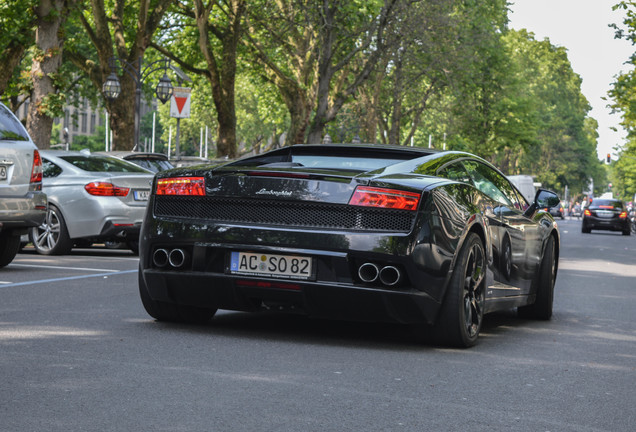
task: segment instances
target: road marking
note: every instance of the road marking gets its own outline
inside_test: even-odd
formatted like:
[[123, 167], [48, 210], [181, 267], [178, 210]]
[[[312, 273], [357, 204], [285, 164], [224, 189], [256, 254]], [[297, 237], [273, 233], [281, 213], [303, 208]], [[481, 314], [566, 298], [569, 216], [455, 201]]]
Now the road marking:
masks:
[[76, 267], [69, 267], [55, 266], [37, 265], [21, 264], [13, 263], [12, 266], [19, 267], [24, 267], [47, 268], [51, 269], [70, 270], [86, 271], [109, 272], [118, 272], [121, 270], [103, 269], [86, 268]]
[[14, 287], [28, 285], [47, 283], [52, 283], [56, 282], [72, 280], [88, 278], [102, 277], [106, 277], [111, 276], [117, 274], [128, 274], [138, 272], [136, 268], [135, 270], [119, 271], [116, 273], [102, 273], [91, 275], [85, 275], [69, 277], [58, 278], [42, 280], [28, 281], [27, 282], [11, 283], [1, 286], [3, 287]]

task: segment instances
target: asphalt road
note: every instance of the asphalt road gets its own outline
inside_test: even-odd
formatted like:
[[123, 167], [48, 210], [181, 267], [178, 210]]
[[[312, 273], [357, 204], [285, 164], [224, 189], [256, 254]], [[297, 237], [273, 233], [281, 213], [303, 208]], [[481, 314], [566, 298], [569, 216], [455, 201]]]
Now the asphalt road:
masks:
[[0, 431], [504, 431], [635, 431], [636, 423], [636, 237], [610, 233], [580, 234], [579, 221], [558, 221], [562, 232], [560, 269], [556, 285], [554, 317], [549, 323], [518, 319], [513, 311], [487, 316], [479, 345], [465, 351], [415, 343], [404, 327], [310, 320], [298, 316], [220, 312], [209, 326], [162, 324], [150, 319], [141, 306], [137, 291], [137, 258], [127, 252], [95, 249], [75, 251], [66, 257], [42, 257], [27, 250], [0, 272]]

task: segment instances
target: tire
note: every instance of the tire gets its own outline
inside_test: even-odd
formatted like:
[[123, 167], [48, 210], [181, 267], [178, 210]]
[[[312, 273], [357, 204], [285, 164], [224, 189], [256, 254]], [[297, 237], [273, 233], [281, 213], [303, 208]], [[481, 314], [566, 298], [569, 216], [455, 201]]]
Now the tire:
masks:
[[537, 277], [534, 281], [536, 288], [536, 298], [534, 303], [530, 305], [518, 308], [518, 315], [524, 318], [543, 320], [547, 320], [551, 319], [553, 311], [554, 283], [555, 285], [557, 265], [554, 237], [550, 236], [547, 241], [539, 272]]
[[73, 247], [73, 243], [69, 236], [65, 220], [57, 207], [49, 205], [45, 219], [42, 225], [32, 228], [29, 232], [29, 237], [31, 242], [38, 253], [44, 255], [61, 255], [68, 254]]
[[144, 308], [149, 315], [158, 321], [191, 323], [200, 324], [204, 324], [210, 321], [216, 313], [217, 309], [202, 308], [191, 306], [178, 305], [171, 303], [156, 301], [151, 298], [148, 292], [146, 284], [143, 278], [141, 268], [138, 273], [138, 282], [141, 301]]
[[585, 225], [582, 225], [581, 232], [587, 234], [591, 233], [591, 229], [586, 227]]
[[131, 240], [126, 242], [126, 246], [132, 251], [134, 255], [138, 255], [139, 253], [139, 241], [137, 240]]
[[509, 281], [511, 277], [512, 273], [512, 255], [510, 239], [506, 236], [504, 239], [502, 246], [502, 251], [500, 259], [500, 266], [501, 272], [505, 279]]
[[625, 236], [630, 236], [631, 234], [631, 228], [630, 230], [626, 230], [622, 232], [622, 235]]
[[469, 347], [476, 344], [483, 320], [485, 296], [485, 274], [487, 265], [485, 250], [480, 237], [475, 233], [470, 233], [466, 239], [459, 253], [441, 310], [433, 330], [437, 341], [446, 345], [460, 347]]
[[20, 235], [15, 235], [10, 231], [7, 231], [0, 233], [0, 268], [4, 267], [12, 262], [15, 257], [20, 249], [21, 245], [21, 239]]

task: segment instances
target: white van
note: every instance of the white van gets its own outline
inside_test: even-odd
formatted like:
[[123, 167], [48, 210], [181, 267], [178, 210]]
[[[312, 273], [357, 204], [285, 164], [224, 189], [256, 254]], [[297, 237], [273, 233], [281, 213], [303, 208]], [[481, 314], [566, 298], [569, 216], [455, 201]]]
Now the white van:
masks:
[[512, 175], [507, 177], [526, 199], [529, 203], [533, 202], [535, 197], [536, 191], [533, 178], [529, 175]]

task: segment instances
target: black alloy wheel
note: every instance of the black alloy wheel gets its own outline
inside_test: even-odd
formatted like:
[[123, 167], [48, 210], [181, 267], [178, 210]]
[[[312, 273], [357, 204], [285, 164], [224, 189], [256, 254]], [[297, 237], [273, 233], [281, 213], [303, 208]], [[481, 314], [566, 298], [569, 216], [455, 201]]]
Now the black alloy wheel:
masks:
[[539, 272], [533, 283], [536, 290], [536, 298], [534, 303], [530, 305], [517, 308], [519, 316], [525, 318], [541, 320], [548, 320], [552, 318], [553, 308], [554, 288], [557, 271], [556, 249], [554, 237], [550, 236], [547, 241]]
[[509, 239], [506, 235], [503, 242], [501, 260], [501, 270], [506, 280], [510, 280], [512, 272], [512, 257], [511, 244]]
[[476, 344], [481, 328], [484, 314], [486, 257], [485, 250], [480, 237], [475, 233], [470, 233], [459, 253], [441, 311], [434, 329], [439, 342], [447, 345], [459, 347], [469, 347]]

